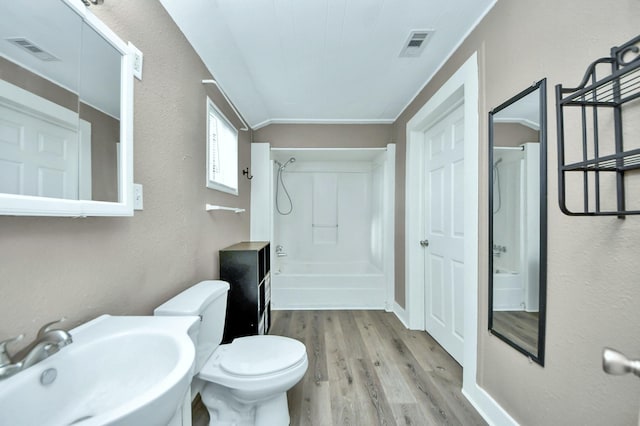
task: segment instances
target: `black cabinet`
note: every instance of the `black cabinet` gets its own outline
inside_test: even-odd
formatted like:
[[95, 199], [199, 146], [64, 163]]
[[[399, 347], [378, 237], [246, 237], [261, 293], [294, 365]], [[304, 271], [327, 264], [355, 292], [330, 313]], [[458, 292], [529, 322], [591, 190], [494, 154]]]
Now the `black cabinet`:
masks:
[[230, 290], [228, 296], [227, 310], [223, 343], [228, 343], [237, 337], [260, 334], [267, 334], [270, 326], [271, 289], [270, 284], [270, 242], [242, 242], [223, 249], [219, 251], [220, 271], [220, 279], [226, 281], [230, 284]]

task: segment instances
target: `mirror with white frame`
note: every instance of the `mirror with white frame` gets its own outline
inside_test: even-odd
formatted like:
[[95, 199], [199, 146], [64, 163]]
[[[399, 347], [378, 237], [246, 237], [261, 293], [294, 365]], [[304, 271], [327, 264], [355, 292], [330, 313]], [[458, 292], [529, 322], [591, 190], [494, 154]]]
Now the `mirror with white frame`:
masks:
[[543, 79], [494, 109], [489, 113], [489, 328], [492, 333], [539, 364], [544, 365], [544, 349], [546, 294], [546, 81]]
[[132, 201], [132, 89], [133, 81], [129, 47], [78, 0], [52, 0], [45, 2], [4, 2], [0, 7], [0, 214], [11, 215], [76, 216], [124, 216], [133, 214]]

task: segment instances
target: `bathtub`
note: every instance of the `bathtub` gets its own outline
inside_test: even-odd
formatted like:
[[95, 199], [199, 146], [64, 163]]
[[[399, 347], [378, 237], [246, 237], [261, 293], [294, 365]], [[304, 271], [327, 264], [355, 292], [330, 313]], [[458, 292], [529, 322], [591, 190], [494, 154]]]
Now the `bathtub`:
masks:
[[386, 296], [385, 289], [385, 274], [379, 269], [368, 262], [313, 263], [281, 261], [273, 267], [271, 279], [272, 287], [272, 309], [384, 309]]
[[493, 310], [498, 311], [520, 311], [524, 310], [524, 284], [522, 274], [503, 270], [496, 270], [493, 275]]

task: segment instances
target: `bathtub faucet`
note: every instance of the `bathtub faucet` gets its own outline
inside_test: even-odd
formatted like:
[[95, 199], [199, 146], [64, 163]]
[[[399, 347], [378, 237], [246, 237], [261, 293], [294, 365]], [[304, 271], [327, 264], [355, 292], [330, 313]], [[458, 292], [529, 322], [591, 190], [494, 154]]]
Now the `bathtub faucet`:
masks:
[[281, 245], [277, 245], [276, 248], [276, 255], [279, 257], [283, 257], [288, 255], [284, 252], [284, 247]]
[[501, 253], [506, 253], [507, 251], [507, 247], [502, 245], [493, 244], [493, 255], [497, 257], [500, 257]]

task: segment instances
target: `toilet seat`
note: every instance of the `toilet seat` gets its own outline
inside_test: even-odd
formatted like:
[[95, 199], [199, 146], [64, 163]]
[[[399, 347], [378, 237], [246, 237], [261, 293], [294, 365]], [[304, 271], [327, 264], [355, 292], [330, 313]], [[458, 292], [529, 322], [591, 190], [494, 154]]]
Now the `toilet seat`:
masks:
[[252, 377], [276, 373], [289, 368], [299, 362], [304, 356], [306, 352], [305, 346], [297, 340], [280, 336], [259, 335], [237, 338], [231, 343], [220, 361], [220, 368], [227, 373], [239, 376], [248, 376]]
[[306, 371], [308, 363], [305, 346], [301, 342], [287, 337], [266, 335], [237, 338], [230, 344], [220, 345], [205, 363], [197, 376], [206, 381], [239, 390], [256, 390], [265, 386], [269, 387], [276, 386], [280, 383], [288, 383], [290, 378]]

